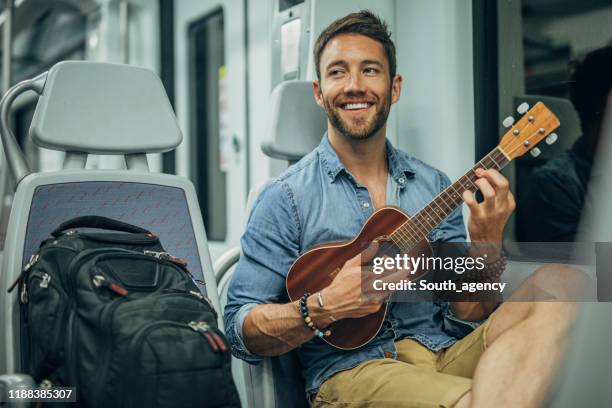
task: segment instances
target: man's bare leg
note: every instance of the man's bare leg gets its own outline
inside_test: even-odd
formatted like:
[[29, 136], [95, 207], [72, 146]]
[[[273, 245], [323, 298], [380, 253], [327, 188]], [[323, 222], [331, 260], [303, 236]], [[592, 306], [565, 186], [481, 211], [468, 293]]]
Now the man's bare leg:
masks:
[[[583, 276], [573, 269], [560, 265], [551, 265], [540, 269], [524, 282], [515, 294], [522, 300], [529, 298], [539, 299], [535, 291], [543, 289], [566, 302], [506, 302], [494, 313], [487, 334], [487, 350], [483, 353], [474, 374], [472, 391], [467, 394], [456, 404], [454, 408], [479, 407], [538, 407], [542, 405], [549, 392], [561, 359], [567, 338], [578, 308], [577, 304], [566, 300], [572, 297], [565, 289], [579, 287]], [[553, 289], [554, 282], [565, 282]]]

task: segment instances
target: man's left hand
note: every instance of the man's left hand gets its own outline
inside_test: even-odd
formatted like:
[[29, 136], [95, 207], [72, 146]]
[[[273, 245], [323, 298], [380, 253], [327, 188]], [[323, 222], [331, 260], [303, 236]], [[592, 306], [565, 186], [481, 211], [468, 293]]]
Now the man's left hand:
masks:
[[475, 183], [481, 192], [484, 198], [484, 202], [478, 203], [475, 198], [474, 194], [469, 191], [463, 191], [463, 198], [465, 202], [470, 210], [470, 217], [468, 225], [468, 229], [471, 241], [474, 242], [492, 244], [501, 246], [505, 224], [516, 206], [513, 194], [509, 191], [509, 183], [507, 179], [496, 170], [492, 169], [485, 170], [479, 168], [474, 172], [478, 178]]

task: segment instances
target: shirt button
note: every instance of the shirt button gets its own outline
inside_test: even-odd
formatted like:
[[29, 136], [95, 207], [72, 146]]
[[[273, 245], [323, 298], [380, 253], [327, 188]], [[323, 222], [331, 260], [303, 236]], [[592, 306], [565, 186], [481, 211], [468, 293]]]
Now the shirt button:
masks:
[[405, 180], [403, 177], [398, 179], [399, 183], [403, 184], [405, 181]]
[[363, 203], [363, 207], [368, 208], [370, 206], [369, 203], [365, 202]]

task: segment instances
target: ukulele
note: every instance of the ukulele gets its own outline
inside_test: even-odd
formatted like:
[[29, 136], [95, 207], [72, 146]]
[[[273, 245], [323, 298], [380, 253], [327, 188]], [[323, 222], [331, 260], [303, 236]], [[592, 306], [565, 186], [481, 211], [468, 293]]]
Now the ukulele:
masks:
[[[462, 194], [465, 189], [474, 192], [478, 189], [474, 183], [477, 178], [474, 171], [479, 168], [500, 170], [512, 160], [523, 155], [529, 151], [536, 157], [540, 150], [534, 147], [545, 138], [548, 144], [554, 143], [558, 136], [551, 132], [559, 126], [559, 119], [540, 101], [530, 109], [526, 103], [521, 104], [516, 110], [523, 115], [514, 125], [512, 117], [506, 118], [503, 123], [509, 129], [502, 138], [498, 146], [489, 153], [464, 175], [440, 193], [428, 204], [411, 218], [397, 207], [387, 206], [379, 208], [368, 219], [357, 236], [349, 242], [332, 242], [318, 245], [301, 255], [292, 265], [288, 272], [286, 285], [290, 301], [297, 301], [304, 293], [316, 293], [329, 285], [347, 261], [359, 254], [374, 241], [391, 243], [399, 251], [410, 256], [426, 255], [431, 256], [432, 250], [426, 236], [463, 203]], [[388, 308], [388, 301], [384, 306], [372, 314], [358, 318], [349, 318], [336, 321], [330, 325], [331, 335], [323, 338], [330, 345], [340, 349], [349, 350], [363, 346], [375, 337], [383, 324]]]

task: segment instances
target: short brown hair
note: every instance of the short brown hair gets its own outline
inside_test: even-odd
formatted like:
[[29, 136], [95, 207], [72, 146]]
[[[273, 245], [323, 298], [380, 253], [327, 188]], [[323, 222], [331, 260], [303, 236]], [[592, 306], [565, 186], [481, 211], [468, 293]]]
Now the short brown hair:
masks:
[[395, 46], [391, 39], [391, 34], [386, 23], [369, 10], [362, 10], [338, 19], [333, 22], [321, 32], [314, 46], [313, 53], [317, 76], [319, 80], [321, 79], [320, 68], [320, 58], [324, 49], [330, 40], [341, 34], [358, 34], [366, 36], [381, 43], [383, 47], [388, 60], [391, 80], [393, 79], [396, 73], [396, 53]]

